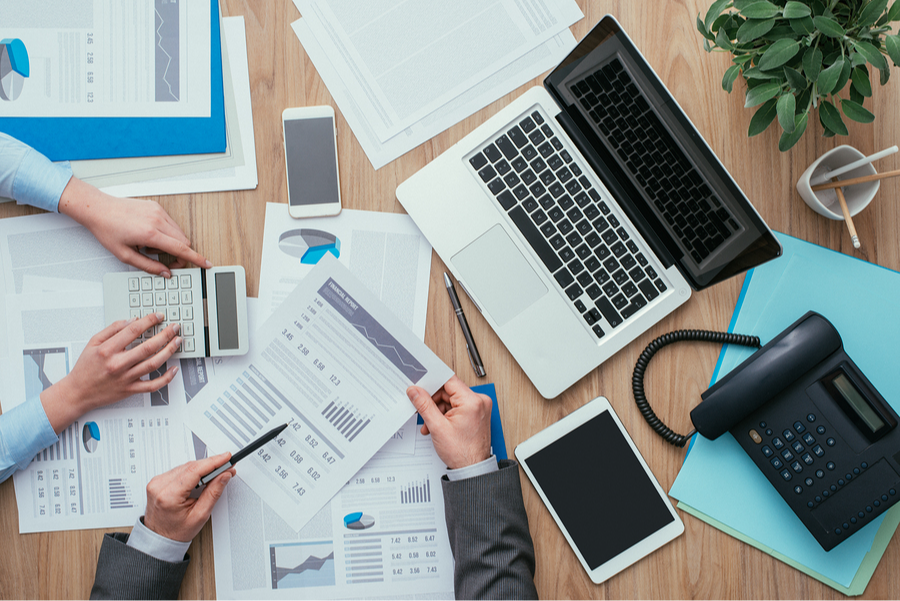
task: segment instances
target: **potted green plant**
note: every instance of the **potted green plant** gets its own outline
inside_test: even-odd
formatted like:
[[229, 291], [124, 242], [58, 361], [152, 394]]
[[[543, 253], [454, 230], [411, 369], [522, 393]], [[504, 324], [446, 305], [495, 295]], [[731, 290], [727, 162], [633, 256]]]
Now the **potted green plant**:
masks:
[[868, 67], [869, 63], [879, 72], [881, 85], [886, 83], [891, 73], [888, 59], [900, 66], [900, 36], [891, 34], [892, 21], [900, 20], [900, 0], [895, 0], [888, 11], [888, 0], [715, 0], [707, 11], [705, 18], [697, 17], [697, 28], [703, 37], [705, 50], [727, 52], [732, 55], [732, 64], [724, 74], [721, 87], [730, 93], [739, 74], [746, 82], [745, 108], [760, 106], [751, 119], [748, 135], [754, 136], [766, 130], [776, 117], [783, 131], [778, 147], [783, 152], [792, 147], [805, 132], [811, 112], [817, 110], [826, 137], [849, 134], [841, 114], [854, 121], [870, 124], [875, 116], [862, 105], [872, 92]]

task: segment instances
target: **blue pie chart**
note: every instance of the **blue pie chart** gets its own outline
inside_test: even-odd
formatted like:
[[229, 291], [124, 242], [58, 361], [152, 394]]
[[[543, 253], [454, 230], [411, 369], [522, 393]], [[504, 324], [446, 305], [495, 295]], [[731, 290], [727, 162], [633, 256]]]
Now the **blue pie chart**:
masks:
[[362, 530], [370, 528], [374, 525], [375, 521], [372, 516], [359, 512], [354, 512], [343, 517], [345, 528], [353, 530]]
[[7, 101], [15, 101], [21, 93], [24, 86], [24, 80], [30, 76], [30, 68], [28, 54], [24, 43], [19, 39], [1, 39], [0, 44], [0, 99]]
[[309, 228], [304, 228], [286, 231], [279, 236], [279, 247], [285, 254], [299, 258], [302, 264], [315, 265], [327, 253], [333, 254], [336, 258], [340, 257], [341, 242], [335, 235], [325, 231]]
[[92, 453], [96, 451], [99, 445], [100, 437], [100, 431], [98, 425], [94, 422], [87, 422], [84, 426], [82, 432], [82, 436], [84, 448], [88, 453]]

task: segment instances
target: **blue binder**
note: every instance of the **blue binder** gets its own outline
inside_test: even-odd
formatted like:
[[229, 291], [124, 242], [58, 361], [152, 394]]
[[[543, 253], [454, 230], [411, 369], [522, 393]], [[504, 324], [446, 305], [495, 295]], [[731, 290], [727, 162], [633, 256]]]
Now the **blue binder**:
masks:
[[226, 148], [221, 38], [218, 0], [211, 0], [211, 117], [155, 118], [121, 118], [0, 117], [0, 130], [30, 145], [54, 161], [190, 154], [224, 152]]

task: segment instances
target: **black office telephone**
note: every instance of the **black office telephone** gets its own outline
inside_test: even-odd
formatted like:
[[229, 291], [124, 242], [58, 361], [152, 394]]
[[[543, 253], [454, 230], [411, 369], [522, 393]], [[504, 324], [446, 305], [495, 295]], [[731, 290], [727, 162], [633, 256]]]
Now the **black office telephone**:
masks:
[[[702, 401], [690, 414], [697, 433], [714, 440], [727, 431], [731, 433], [819, 543], [827, 552], [900, 501], [900, 432], [897, 415], [843, 349], [840, 335], [827, 319], [811, 310], [702, 394]], [[633, 383], [636, 400], [647, 421], [671, 443], [681, 446], [689, 438], [672, 433], [652, 412], [643, 393], [643, 374], [651, 356], [665, 344], [684, 339], [702, 339], [758, 346], [758, 339], [743, 336], [685, 331], [660, 337], [646, 349], [636, 365]]]

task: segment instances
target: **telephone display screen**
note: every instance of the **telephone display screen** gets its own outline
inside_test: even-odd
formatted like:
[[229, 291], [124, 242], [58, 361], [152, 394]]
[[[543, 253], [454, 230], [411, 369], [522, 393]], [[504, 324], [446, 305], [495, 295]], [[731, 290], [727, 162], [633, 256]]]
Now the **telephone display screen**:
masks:
[[877, 432], [886, 425], [884, 422], [845, 374], [839, 373], [831, 382], [835, 389], [843, 399], [848, 407], [855, 413], [858, 418], [857, 423], [861, 423], [868, 427], [869, 431], [873, 434]]

